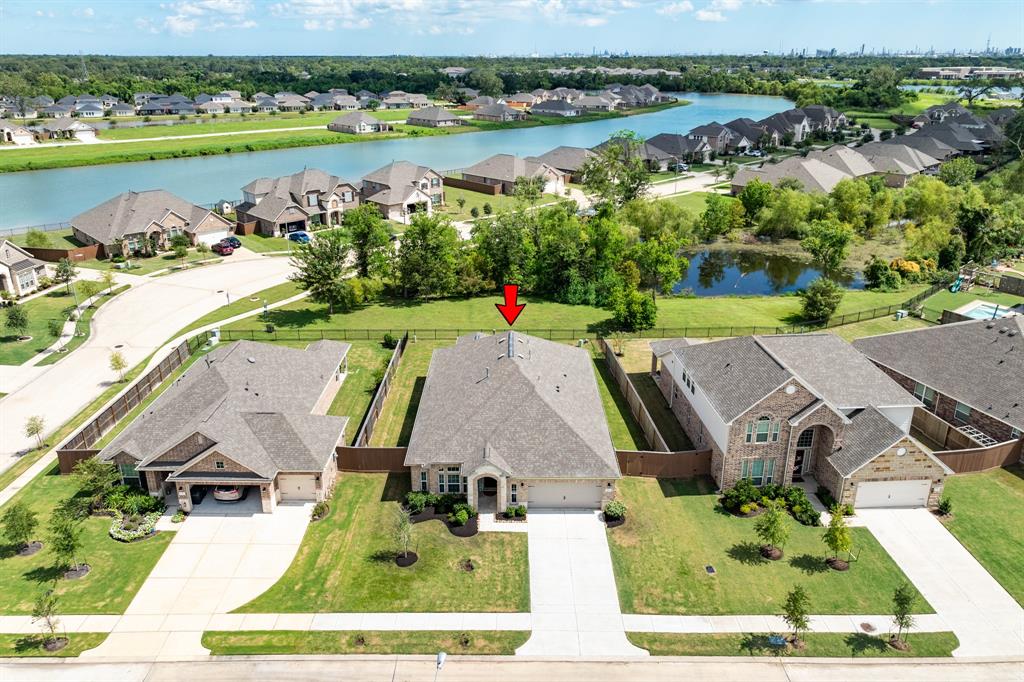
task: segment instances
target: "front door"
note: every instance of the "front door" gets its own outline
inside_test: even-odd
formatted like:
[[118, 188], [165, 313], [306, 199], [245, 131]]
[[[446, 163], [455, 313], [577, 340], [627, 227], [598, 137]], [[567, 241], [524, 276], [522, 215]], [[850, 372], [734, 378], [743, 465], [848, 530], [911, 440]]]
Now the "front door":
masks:
[[807, 465], [811, 458], [811, 452], [813, 444], [814, 428], [809, 428], [802, 432], [798, 438], [795, 455], [793, 473], [794, 478], [800, 478], [804, 472]]

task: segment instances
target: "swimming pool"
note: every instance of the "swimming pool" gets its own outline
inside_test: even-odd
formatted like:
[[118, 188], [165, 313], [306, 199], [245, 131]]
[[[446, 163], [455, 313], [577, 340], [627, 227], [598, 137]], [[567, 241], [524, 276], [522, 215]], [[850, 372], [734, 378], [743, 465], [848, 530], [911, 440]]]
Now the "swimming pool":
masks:
[[972, 307], [958, 311], [962, 314], [973, 319], [988, 319], [1005, 317], [1016, 314], [1016, 307], [1012, 307], [977, 301]]

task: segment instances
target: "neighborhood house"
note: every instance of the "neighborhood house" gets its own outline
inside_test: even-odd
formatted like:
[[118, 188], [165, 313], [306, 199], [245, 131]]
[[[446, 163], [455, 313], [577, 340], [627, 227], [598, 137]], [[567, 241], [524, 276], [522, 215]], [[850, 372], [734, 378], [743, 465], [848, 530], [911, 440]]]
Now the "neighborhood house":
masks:
[[424, 212], [431, 216], [434, 207], [444, 203], [443, 178], [438, 172], [424, 166], [419, 166], [406, 161], [397, 161], [372, 172], [362, 178], [361, 196], [363, 201], [376, 205], [385, 218], [406, 224], [410, 222], [412, 215], [417, 212]]
[[32, 292], [37, 288], [39, 279], [47, 275], [46, 264], [35, 258], [28, 251], [8, 240], [0, 240], [0, 291], [14, 297], [19, 297]]
[[235, 208], [238, 223], [246, 233], [254, 231], [267, 236], [285, 235], [292, 232], [308, 230], [311, 226], [340, 225], [343, 212], [358, 206], [358, 194], [355, 185], [318, 169], [307, 169], [291, 175], [277, 178], [258, 178], [242, 188], [243, 202]]

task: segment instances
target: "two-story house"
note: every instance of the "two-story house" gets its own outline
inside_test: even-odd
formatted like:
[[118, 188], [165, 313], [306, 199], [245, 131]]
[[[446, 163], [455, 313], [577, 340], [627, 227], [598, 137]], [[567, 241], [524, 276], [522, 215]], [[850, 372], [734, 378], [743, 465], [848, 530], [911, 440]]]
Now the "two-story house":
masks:
[[828, 333], [798, 335], [750, 336], [693, 344], [682, 338], [652, 343], [652, 373], [673, 412], [697, 449], [711, 450], [711, 474], [719, 486], [726, 489], [745, 477], [757, 485], [812, 480], [828, 489], [837, 501], [863, 507], [906, 506], [936, 506], [949, 469], [909, 434], [914, 411], [920, 403], [848, 343]]
[[253, 231], [266, 235], [285, 235], [291, 232], [304, 231], [313, 226], [337, 225], [341, 223], [343, 212], [358, 206], [359, 198], [356, 185], [317, 169], [307, 169], [292, 175], [275, 178], [260, 178], [251, 182], [242, 188], [243, 202], [236, 207], [237, 222], [247, 231]]
[[440, 173], [428, 167], [416, 165], [406, 161], [397, 161], [371, 172], [362, 178], [361, 195], [363, 201], [376, 205], [384, 216], [388, 219], [408, 224], [412, 215], [418, 212], [424, 212], [431, 216], [434, 207], [444, 204], [444, 193], [443, 178]]

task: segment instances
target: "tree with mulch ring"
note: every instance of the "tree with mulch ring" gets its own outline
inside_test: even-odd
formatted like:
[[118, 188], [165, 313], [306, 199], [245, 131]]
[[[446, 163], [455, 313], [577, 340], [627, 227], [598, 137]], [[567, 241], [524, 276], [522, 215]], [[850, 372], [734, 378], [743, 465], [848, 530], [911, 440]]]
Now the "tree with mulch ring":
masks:
[[68, 637], [56, 637], [56, 631], [60, 622], [57, 616], [58, 598], [50, 589], [39, 594], [33, 605], [32, 616], [32, 623], [41, 623], [45, 632], [42, 647], [48, 652], [56, 652], [67, 646], [69, 642]]
[[49, 542], [52, 550], [58, 561], [58, 566], [66, 568], [63, 577], [69, 580], [75, 580], [83, 577], [88, 574], [91, 569], [89, 565], [80, 561], [79, 555], [82, 545], [82, 532], [81, 519], [64, 510], [59, 510], [51, 516], [49, 528], [50, 533]]
[[806, 632], [810, 626], [809, 620], [810, 606], [809, 598], [802, 586], [796, 585], [787, 595], [784, 605], [784, 612], [783, 617], [793, 633], [788, 643], [794, 648], [803, 649], [806, 645], [800, 637], [802, 632]]
[[400, 507], [396, 508], [393, 529], [394, 538], [397, 544], [401, 547], [401, 551], [395, 556], [395, 563], [400, 567], [408, 567], [414, 564], [418, 559], [418, 555], [414, 552], [409, 551], [412, 539], [412, 524], [408, 511]]
[[607, 527], [612, 528], [624, 525], [627, 508], [625, 504], [619, 500], [613, 500], [606, 505], [603, 515]]
[[763, 558], [775, 561], [781, 559], [783, 555], [783, 546], [788, 539], [790, 531], [786, 521], [786, 515], [783, 505], [775, 500], [769, 500], [762, 516], [755, 522], [755, 532], [761, 542], [760, 553]]
[[903, 582], [895, 590], [893, 596], [893, 622], [898, 630], [889, 638], [889, 646], [901, 651], [908, 651], [910, 646], [906, 639], [906, 635], [915, 623], [912, 613], [916, 596], [914, 589], [907, 582]]
[[762, 515], [765, 510], [756, 503], [750, 502], [752, 503], [746, 503], [731, 511], [732, 514], [741, 518], [753, 518]]
[[324, 501], [320, 501], [315, 504], [311, 512], [311, 521], [314, 522], [319, 521], [326, 517], [330, 510], [328, 503]]
[[852, 548], [852, 537], [847, 523], [838, 506], [834, 505], [830, 511], [831, 517], [828, 527], [822, 537], [824, 542], [831, 552], [831, 556], [826, 559], [826, 564], [832, 569], [838, 571], [847, 571], [850, 566], [848, 561], [839, 558], [839, 553], [849, 553]]
[[3, 527], [3, 536], [16, 550], [16, 554], [23, 557], [30, 556], [38, 552], [43, 546], [40, 541], [31, 539], [38, 526], [37, 515], [22, 502], [17, 502], [7, 508], [0, 521]]

